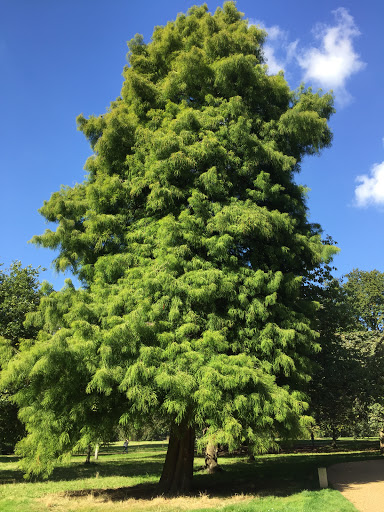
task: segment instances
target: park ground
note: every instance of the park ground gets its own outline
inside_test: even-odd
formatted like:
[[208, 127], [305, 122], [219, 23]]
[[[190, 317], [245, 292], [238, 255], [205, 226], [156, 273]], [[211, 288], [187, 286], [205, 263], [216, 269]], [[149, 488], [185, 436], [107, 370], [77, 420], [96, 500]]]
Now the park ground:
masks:
[[270, 454], [257, 457], [250, 462], [246, 453], [222, 454], [219, 461], [225, 471], [210, 475], [201, 470], [203, 457], [195, 457], [194, 492], [187, 496], [169, 497], [159, 496], [156, 489], [167, 447], [166, 442], [131, 442], [127, 454], [123, 453], [122, 443], [115, 443], [101, 448], [98, 460], [84, 465], [85, 455], [74, 456], [70, 463], [58, 465], [48, 480], [39, 482], [26, 482], [18, 468], [18, 457], [11, 455], [0, 455], [0, 511], [5, 512], [118, 512], [122, 511], [139, 512], [213, 511], [234, 512], [356, 512], [355, 507], [337, 491], [332, 489], [319, 490], [317, 468], [340, 463], [380, 458], [377, 440], [369, 439], [359, 440], [341, 439], [336, 450], [332, 450], [329, 440], [317, 440], [313, 451], [308, 441], [299, 443], [276, 454]]

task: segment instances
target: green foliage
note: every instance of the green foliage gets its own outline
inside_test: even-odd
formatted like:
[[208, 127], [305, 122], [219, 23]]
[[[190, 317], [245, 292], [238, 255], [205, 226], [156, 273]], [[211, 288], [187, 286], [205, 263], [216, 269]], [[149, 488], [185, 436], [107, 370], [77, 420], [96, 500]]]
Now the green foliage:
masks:
[[382, 315], [384, 291], [384, 275], [376, 270], [368, 272], [355, 269], [346, 276], [347, 280], [343, 283], [333, 279], [328, 269], [326, 279], [322, 280], [327, 284], [319, 287], [317, 292], [321, 306], [318, 315], [320, 338], [322, 350], [317, 359], [318, 365], [311, 388], [312, 403], [315, 410], [314, 414], [318, 423], [325, 432], [331, 432], [335, 439], [341, 432], [365, 435], [377, 432], [383, 423], [383, 417], [381, 416], [383, 391], [382, 386], [383, 365], [382, 332]]
[[[0, 269], [0, 370], [18, 352], [20, 345], [24, 339], [34, 338], [37, 333], [37, 329], [25, 323], [27, 314], [37, 310], [41, 295], [39, 278], [39, 269], [35, 269], [29, 266], [23, 268], [20, 261], [12, 262], [10, 267], [4, 271]], [[18, 418], [18, 407], [10, 399], [10, 390], [5, 389], [0, 394], [0, 451], [12, 451], [16, 443], [25, 433], [24, 428]]]
[[[321, 349], [316, 356], [314, 369], [309, 388], [311, 407], [311, 412], [322, 432], [333, 437], [334, 443], [341, 432], [351, 433], [355, 427], [356, 421], [356, 408], [358, 401], [362, 399], [366, 388], [365, 383], [363, 358], [360, 349], [346, 340], [347, 333], [356, 328], [356, 321], [354, 313], [351, 308], [347, 292], [338, 280], [333, 277], [334, 268], [327, 263], [310, 272], [305, 282], [305, 295], [318, 303], [318, 307], [314, 321], [314, 326], [319, 334], [318, 341]], [[328, 238], [324, 243], [333, 244], [332, 239]]]
[[6, 339], [13, 352], [18, 349], [21, 340], [35, 337], [35, 333], [34, 329], [24, 324], [27, 313], [37, 310], [40, 299], [39, 283], [38, 279], [39, 273], [39, 269], [35, 269], [30, 266], [23, 268], [20, 261], [16, 261], [5, 271], [0, 270], [0, 337]]
[[384, 273], [377, 270], [367, 271], [362, 271], [358, 269], [354, 269], [353, 271], [346, 275], [347, 279], [344, 285], [352, 309], [353, 309], [356, 321], [360, 323], [365, 329], [382, 332], [383, 330], [384, 308]]
[[368, 433], [374, 435], [383, 430], [384, 422], [384, 404], [383, 400], [384, 390], [384, 383], [383, 379], [384, 363], [383, 337], [381, 331], [366, 331], [361, 330], [346, 333], [342, 336], [343, 340], [349, 351], [353, 351], [357, 354], [356, 358], [360, 367], [359, 376], [359, 387], [361, 391], [353, 412], [356, 418], [357, 427], [354, 431]]
[[25, 430], [23, 425], [18, 418], [18, 408], [10, 399], [9, 393], [5, 392], [0, 392], [0, 453], [9, 453], [13, 452], [16, 442], [20, 440], [25, 434]]
[[360, 353], [360, 364], [363, 371], [362, 381], [364, 388], [364, 394], [360, 404], [359, 412], [366, 422], [366, 430], [370, 429], [374, 432], [383, 431], [384, 427], [384, 405], [383, 398], [384, 394], [383, 381], [384, 362], [383, 341], [384, 287], [384, 273], [377, 270], [365, 271], [355, 269], [346, 275], [347, 279], [343, 286], [347, 294], [349, 305], [352, 311], [359, 330], [344, 335], [346, 342]]
[[95, 151], [86, 164], [88, 175], [84, 183], [59, 190], [39, 211], [58, 227], [32, 239], [37, 245], [59, 250], [55, 263], [57, 270], [72, 269], [84, 283], [84, 289], [74, 290], [70, 283], [62, 291], [45, 297], [31, 324], [41, 329], [36, 343], [26, 343], [3, 375], [3, 385], [29, 383], [15, 395], [29, 432], [18, 448], [29, 474], [49, 473], [52, 459], [101, 436], [100, 429], [119, 422], [125, 426], [159, 417], [166, 422], [207, 430], [203, 443], [211, 436], [233, 448], [247, 439], [256, 451], [265, 451], [275, 444], [275, 437], [294, 437], [309, 424], [303, 390], [309, 378], [309, 362], [318, 344], [309, 320], [315, 308], [301, 292], [301, 279], [335, 250], [321, 243], [320, 229], [307, 221], [304, 189], [294, 179], [304, 155], [316, 153], [330, 144], [331, 136], [327, 121], [333, 110], [331, 96], [306, 89], [291, 91], [282, 75], [269, 76], [261, 54], [265, 32], [247, 23], [232, 2], [227, 2], [211, 16], [206, 6], [195, 7], [163, 27], [156, 27], [150, 44], [137, 35], [129, 44], [129, 66], [125, 67], [122, 93], [104, 116], [78, 119], [78, 125]]

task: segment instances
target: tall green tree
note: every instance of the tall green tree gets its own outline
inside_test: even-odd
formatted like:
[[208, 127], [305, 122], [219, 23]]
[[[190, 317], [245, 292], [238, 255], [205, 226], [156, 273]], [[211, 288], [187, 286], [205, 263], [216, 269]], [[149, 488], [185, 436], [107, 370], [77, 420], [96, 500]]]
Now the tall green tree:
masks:
[[206, 6], [194, 7], [163, 27], [156, 27], [149, 45], [138, 34], [129, 44], [129, 60], [121, 95], [102, 116], [77, 119], [94, 152], [85, 165], [89, 175], [83, 183], [57, 191], [40, 211], [48, 221], [57, 223], [57, 228], [33, 239], [37, 245], [58, 250], [55, 266], [59, 270], [72, 269], [84, 283], [84, 290], [59, 292], [45, 299], [31, 321], [41, 329], [38, 340], [10, 363], [2, 382], [20, 383], [27, 378], [29, 386], [16, 394], [29, 435], [18, 445], [29, 474], [39, 474], [49, 468], [53, 457], [71, 450], [88, 436], [93, 420], [144, 423], [156, 415], [169, 423], [170, 443], [160, 482], [163, 491], [187, 490], [192, 483], [195, 430], [204, 431], [203, 445], [213, 440], [233, 448], [246, 439], [256, 452], [275, 447], [277, 437], [293, 437], [309, 423], [302, 391], [309, 377], [309, 361], [317, 348], [316, 334], [309, 324], [314, 305], [302, 295], [301, 277], [333, 253], [333, 247], [321, 243], [319, 227], [308, 223], [304, 188], [294, 181], [304, 155], [317, 154], [332, 141], [327, 121], [333, 111], [332, 96], [303, 88], [291, 92], [282, 74], [271, 76], [263, 60], [264, 32], [246, 21], [231, 1], [211, 15]]
[[[30, 312], [37, 310], [40, 301], [41, 293], [39, 279], [39, 270], [31, 266], [23, 267], [20, 261], [14, 261], [7, 270], [0, 268], [0, 371], [19, 350], [20, 343], [25, 339], [33, 339], [37, 333], [36, 326], [25, 326], [26, 315]], [[18, 418], [18, 407], [10, 401], [10, 390], [0, 391], [0, 451], [12, 450], [16, 442], [25, 434], [23, 425]]]

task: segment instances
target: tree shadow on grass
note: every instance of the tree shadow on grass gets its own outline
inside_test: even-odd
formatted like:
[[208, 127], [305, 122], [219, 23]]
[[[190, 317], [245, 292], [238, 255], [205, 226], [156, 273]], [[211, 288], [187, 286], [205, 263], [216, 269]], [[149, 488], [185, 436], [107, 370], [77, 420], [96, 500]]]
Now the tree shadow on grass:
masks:
[[308, 440], [298, 440], [290, 443], [286, 442], [281, 442], [281, 453], [334, 453], [339, 452], [364, 451], [376, 451], [379, 446], [378, 439], [338, 439], [336, 448], [332, 445], [332, 440], [328, 439], [316, 439], [313, 444]]
[[[203, 494], [213, 498], [228, 498], [237, 495], [243, 494], [252, 495], [260, 497], [273, 496], [288, 496], [304, 490], [315, 488], [315, 485], [301, 485], [293, 479], [286, 479], [283, 481], [279, 478], [270, 479], [258, 478], [255, 474], [244, 476], [240, 479], [236, 479], [229, 471], [228, 477], [220, 475], [195, 475], [193, 489], [187, 493], [181, 493], [185, 496], [194, 497], [199, 497]], [[156, 497], [164, 495], [159, 489], [158, 484], [146, 483], [133, 486], [110, 489], [98, 489], [71, 491], [64, 492], [65, 497], [76, 499], [91, 496], [106, 501], [125, 501], [130, 499], [143, 500], [151, 500]], [[174, 493], [166, 495], [172, 498], [179, 495]]]
[[[164, 456], [158, 456], [159, 461], [131, 460], [123, 457], [120, 463], [114, 460], [110, 461], [91, 462], [89, 465], [79, 461], [71, 464], [56, 467], [50, 476], [48, 480], [52, 482], [63, 481], [72, 481], [82, 479], [94, 478], [96, 474], [100, 477], [129, 477], [152, 476], [158, 476], [161, 472], [163, 464]], [[14, 469], [0, 471], [0, 484], [25, 482], [22, 471]]]
[[19, 461], [19, 457], [18, 456], [10, 455], [2, 455], [4, 456], [0, 456], [0, 463], [8, 463], [17, 462]]
[[89, 464], [80, 463], [76, 464], [73, 463], [69, 466], [57, 466], [49, 478], [49, 481], [67, 481], [83, 479], [94, 478], [96, 475], [101, 478], [106, 477], [129, 477], [152, 476], [158, 476], [161, 472], [163, 464], [163, 460], [157, 462], [136, 460], [123, 459], [121, 463], [114, 461], [108, 461], [92, 462]]
[[[364, 454], [333, 454], [328, 456], [314, 454], [310, 455], [263, 457], [259, 458], [254, 462], [237, 461], [228, 466], [224, 466], [225, 471], [210, 475], [200, 471], [195, 471], [193, 488], [189, 496], [199, 496], [203, 493], [211, 497], [224, 498], [240, 494], [247, 494], [261, 496], [288, 496], [306, 490], [319, 490], [317, 468], [324, 465], [333, 464], [346, 461], [361, 460]], [[106, 501], [124, 501], [130, 499], [139, 499], [150, 500], [160, 495], [159, 489], [156, 484], [150, 484], [146, 483], [128, 487], [122, 487], [115, 489], [96, 489], [65, 492], [65, 496], [71, 498], [78, 498], [92, 495], [93, 496]], [[372, 455], [372, 458], [377, 458], [377, 455]]]
[[[211, 482], [196, 481], [196, 479], [192, 490], [187, 493], [182, 493], [182, 496], [199, 497], [203, 494], [211, 497], [222, 498], [226, 498], [241, 494], [245, 494], [261, 496], [285, 496], [299, 492], [308, 488], [301, 488], [294, 485], [290, 486], [286, 483], [282, 486], [280, 480], [273, 480], [269, 481], [261, 480], [257, 482], [233, 482], [229, 487], [228, 482], [223, 482], [213, 481], [214, 475], [209, 475]], [[84, 497], [92, 496], [107, 501], [124, 501], [129, 499], [144, 500], [151, 500], [156, 497], [164, 495], [159, 489], [158, 484], [150, 484], [146, 483], [128, 487], [123, 487], [112, 489], [99, 489], [72, 491], [68, 491], [64, 493], [65, 497], [77, 499]], [[167, 494], [167, 496], [172, 497], [178, 496], [178, 494]]]
[[[194, 478], [194, 488], [191, 495], [196, 496], [204, 493], [211, 496], [226, 497], [236, 494], [249, 494], [261, 496], [286, 496], [305, 490], [319, 490], [317, 468], [347, 462], [379, 458], [379, 452], [369, 453], [352, 453], [312, 454], [270, 455], [258, 457], [252, 462], [248, 462], [242, 457], [227, 455], [220, 458], [224, 471], [209, 476], [205, 472], [196, 470]], [[95, 478], [96, 474], [100, 477], [153, 477], [158, 479], [162, 469], [165, 452], [144, 456], [140, 453], [140, 460], [123, 454], [120, 459], [106, 460], [101, 457], [100, 461], [84, 464], [79, 456], [78, 460], [70, 464], [56, 467], [48, 481], [72, 481], [82, 479]], [[65, 495], [73, 498], [92, 495], [114, 501], [124, 500], [132, 498], [141, 499], [151, 499], [160, 494], [157, 485], [149, 483], [115, 489], [95, 489], [69, 492]], [[6, 471], [0, 471], [0, 483], [15, 483], [24, 481], [21, 471], [10, 469]], [[17, 457], [12, 457], [12, 463], [16, 461]], [[11, 461], [7, 456], [6, 461]]]
[[0, 485], [7, 484], [24, 482], [23, 474], [20, 470], [14, 469], [12, 470], [8, 470], [4, 471], [0, 470]]

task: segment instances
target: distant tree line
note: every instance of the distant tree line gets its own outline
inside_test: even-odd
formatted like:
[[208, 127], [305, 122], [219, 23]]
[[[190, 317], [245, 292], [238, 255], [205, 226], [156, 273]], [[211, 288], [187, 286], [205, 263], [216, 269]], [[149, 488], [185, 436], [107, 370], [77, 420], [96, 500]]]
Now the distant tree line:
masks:
[[384, 309], [384, 273], [377, 270], [367, 271], [355, 269], [339, 280], [333, 277], [330, 266], [321, 266], [316, 272], [312, 281], [307, 283], [309, 293], [318, 303], [318, 309], [315, 318], [316, 328], [319, 334], [318, 340], [321, 348], [317, 355], [309, 388], [309, 394], [312, 414], [321, 433], [332, 437], [334, 446], [340, 435], [364, 436], [380, 434], [380, 448], [383, 449], [384, 403], [383, 397], [384, 373], [383, 319]]

